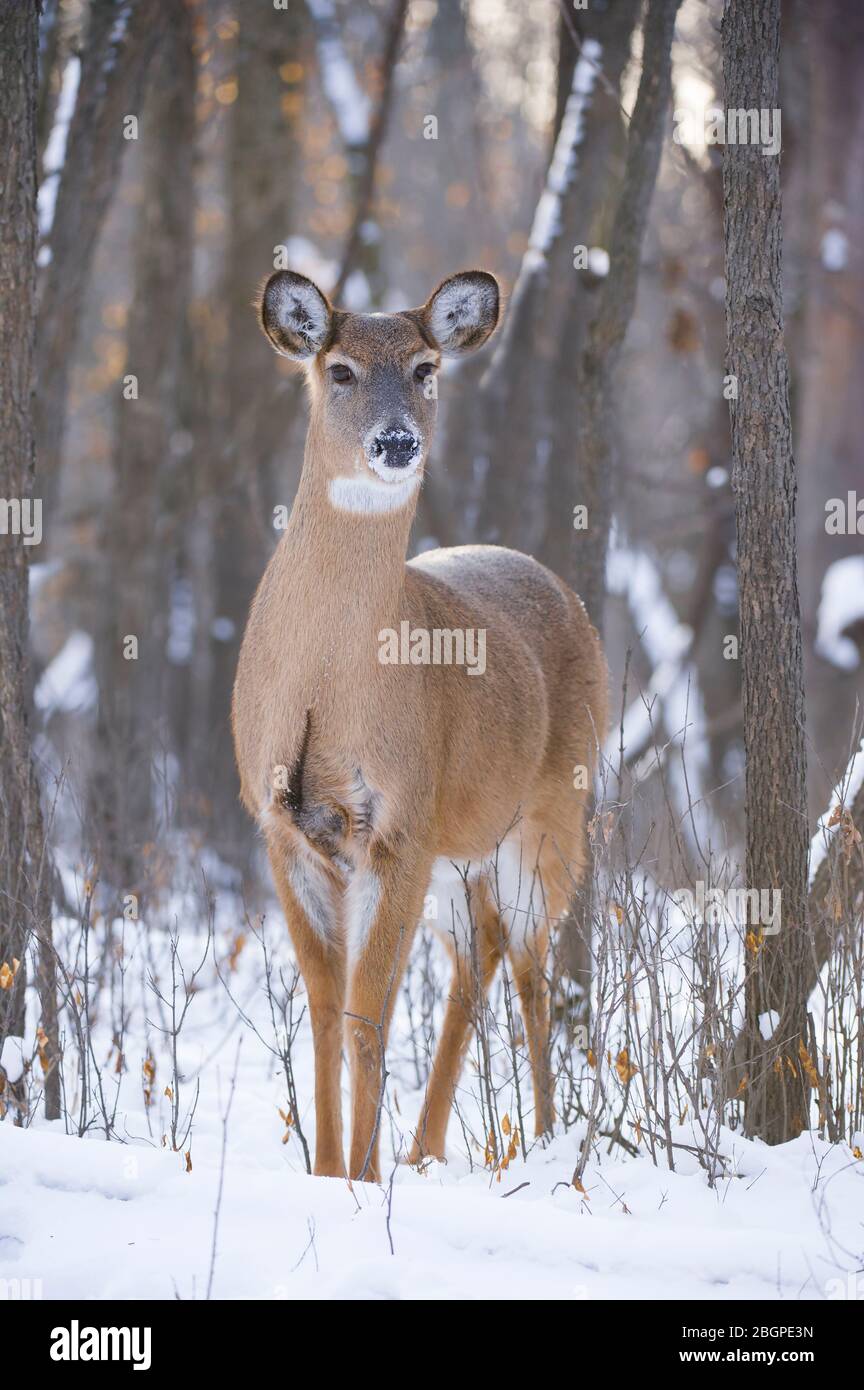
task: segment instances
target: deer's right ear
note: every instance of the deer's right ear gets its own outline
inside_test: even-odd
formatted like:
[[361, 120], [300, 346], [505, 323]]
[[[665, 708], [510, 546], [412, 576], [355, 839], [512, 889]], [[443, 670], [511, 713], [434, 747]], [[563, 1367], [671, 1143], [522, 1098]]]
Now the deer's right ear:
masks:
[[328, 343], [332, 330], [332, 309], [326, 297], [311, 280], [297, 273], [282, 270], [275, 272], [266, 282], [260, 302], [260, 317], [262, 329], [275, 349], [281, 354], [295, 361], [302, 361], [317, 355]]
[[493, 332], [498, 322], [500, 298], [498, 283], [493, 275], [483, 271], [467, 271], [451, 276], [440, 285], [420, 312], [427, 330], [445, 355], [461, 355], [475, 350], [482, 346]]

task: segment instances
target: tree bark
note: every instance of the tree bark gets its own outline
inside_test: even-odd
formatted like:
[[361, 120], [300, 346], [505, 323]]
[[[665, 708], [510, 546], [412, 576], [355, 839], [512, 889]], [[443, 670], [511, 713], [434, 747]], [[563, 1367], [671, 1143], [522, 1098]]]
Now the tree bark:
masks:
[[[574, 446], [578, 429], [580, 394], [574, 387], [574, 368], [579, 362], [599, 287], [588, 270], [577, 271], [571, 263], [575, 244], [590, 246], [606, 241], [611, 213], [622, 177], [623, 114], [619, 102], [622, 78], [639, 16], [639, 4], [620, 0], [606, 13], [573, 17], [584, 21], [578, 32], [580, 54], [587, 38], [600, 44], [591, 102], [585, 114], [577, 175], [562, 202], [561, 219], [569, 234], [554, 241], [547, 256], [547, 304], [541, 319], [548, 357], [545, 387], [550, 405], [541, 412], [547, 418], [548, 455], [544, 494], [543, 532], [539, 542], [539, 557], [580, 593], [581, 576], [576, 574], [572, 506], [581, 501], [583, 457]], [[593, 873], [588, 873], [559, 932], [560, 962], [569, 979], [579, 987], [579, 1001], [572, 1020], [589, 1026], [593, 953]], [[568, 105], [565, 88], [571, 101], [575, 61], [560, 61], [558, 67], [570, 72], [570, 86], [559, 76], [558, 106], [563, 121]], [[560, 30], [561, 45], [569, 45], [568, 60], [577, 54], [577, 43], [570, 19], [562, 10]], [[593, 856], [588, 825], [593, 814], [593, 799], [583, 832], [583, 854], [590, 867]], [[557, 286], [568, 284], [569, 295], [557, 295]], [[572, 500], [570, 508], [561, 505], [562, 496]]]
[[611, 432], [614, 373], [635, 302], [642, 243], [659, 165], [671, 90], [671, 46], [679, 0], [649, 0], [645, 18], [642, 70], [637, 98], [630, 123], [623, 187], [613, 217], [609, 272], [598, 292], [596, 308], [578, 368], [575, 388], [579, 403], [578, 445], [580, 494], [576, 500], [587, 507], [587, 530], [573, 532], [575, 584], [597, 629], [602, 632], [606, 560], [609, 539], [614, 462]]
[[124, 145], [124, 116], [137, 114], [147, 67], [161, 34], [166, 8], [161, 0], [92, 0], [77, 99], [48, 242], [51, 258], [40, 295], [38, 372], [39, 390], [36, 400], [36, 435], [46, 513], [51, 514], [59, 492], [60, 461], [65, 428], [70, 372], [98, 237], [116, 185]]
[[[864, 263], [852, 231], [864, 222], [864, 187], [859, 160], [848, 153], [864, 147], [864, 87], [860, 81], [864, 58], [864, 9], [853, 0], [825, 0], [817, 7], [807, 6], [799, 33], [812, 65], [811, 96], [801, 137], [808, 147], [806, 195], [799, 200], [798, 220], [806, 236], [804, 306], [796, 344], [790, 344], [791, 360], [798, 370], [792, 382], [796, 450], [799, 472], [800, 576], [807, 718], [812, 754], [809, 796], [810, 815], [819, 815], [825, 796], [825, 770], [832, 781], [839, 777], [857, 707], [864, 707], [864, 659], [856, 669], [840, 669], [815, 647], [823, 581], [830, 564], [862, 551], [862, 537], [853, 532], [837, 535], [826, 532], [826, 501], [860, 491], [864, 470], [864, 330]], [[841, 251], [833, 261], [823, 253], [830, 237]], [[853, 632], [864, 658], [864, 631]], [[784, 136], [788, 124], [784, 99]]]
[[[11, 526], [0, 540], [0, 887], [0, 1043], [10, 1036], [24, 1039], [25, 951], [35, 944], [41, 1009], [40, 1025], [47, 1038], [41, 1049], [46, 1064], [45, 1111], [47, 1118], [59, 1117], [59, 1064], [54, 959], [51, 934], [51, 871], [45, 839], [38, 781], [30, 741], [29, 725], [28, 584], [30, 548]], [[36, 129], [38, 14], [37, 0], [0, 0], [0, 147], [4, 152], [4, 169], [0, 187], [0, 310], [4, 347], [0, 357], [0, 492], [5, 504], [33, 504], [35, 458], [32, 407], [35, 331], [35, 285], [37, 153]], [[0, 1070], [0, 1085], [6, 1091], [6, 1076]]]
[[287, 86], [280, 74], [289, 62], [305, 72], [309, 65], [310, 33], [305, 6], [298, 4], [284, 13], [265, 6], [237, 5], [237, 98], [231, 109], [226, 187], [230, 227], [218, 305], [212, 310], [213, 340], [196, 343], [197, 369], [194, 433], [201, 538], [193, 540], [197, 627], [192, 696], [197, 711], [192, 756], [195, 784], [207, 813], [210, 841], [225, 861], [243, 869], [253, 842], [248, 820], [240, 807], [234, 758], [213, 755], [213, 748], [230, 749], [230, 702], [241, 638], [256, 584], [279, 534], [272, 526], [273, 505], [289, 505], [298, 475], [291, 472], [302, 455], [285, 444], [303, 406], [298, 377], [285, 377], [261, 335], [253, 305], [255, 289], [275, 267], [274, 249], [287, 241], [293, 219], [300, 127], [307, 98], [302, 80]]
[[374, 201], [375, 178], [382, 146], [387, 130], [393, 100], [399, 52], [403, 40], [409, 0], [393, 0], [379, 70], [380, 93], [375, 111], [369, 126], [368, 137], [363, 146], [348, 150], [350, 176], [353, 186], [353, 207], [351, 221], [336, 282], [331, 291], [332, 302], [339, 304], [348, 278], [353, 270], [359, 269], [366, 275], [376, 308], [382, 287], [379, 262], [380, 236], [370, 238], [365, 232]]
[[[620, 0], [606, 12], [598, 12], [582, 30], [583, 37], [596, 37], [601, 43], [602, 78], [597, 76], [592, 104], [586, 116], [580, 171], [572, 191], [572, 207], [565, 203], [565, 221], [572, 235], [559, 241], [549, 255], [549, 283], [554, 286], [569, 285], [568, 295], [551, 295], [545, 329], [556, 345], [549, 367], [549, 451], [543, 535], [539, 546], [539, 557], [579, 592], [582, 579], [577, 566], [578, 546], [574, 548], [573, 505], [582, 501], [582, 458], [574, 446], [578, 433], [580, 397], [574, 386], [575, 369], [585, 348], [586, 333], [594, 315], [602, 285], [590, 271], [573, 269], [573, 245], [608, 247], [614, 228], [614, 209], [621, 192], [627, 144], [627, 127], [619, 104], [621, 81], [630, 53], [633, 33], [639, 21], [639, 4]], [[574, 47], [569, 27], [564, 24], [563, 41]], [[590, 10], [584, 16], [574, 11], [574, 20], [588, 20]], [[562, 496], [572, 501], [569, 508], [561, 505]]]
[[[100, 559], [106, 602], [96, 654], [99, 701], [89, 824], [97, 828], [99, 875], [118, 891], [141, 893], [145, 863], [141, 848], [153, 837], [158, 803], [154, 783], [163, 754], [165, 658], [172, 578], [179, 540], [170, 520], [177, 506], [165, 500], [172, 495], [172, 442], [178, 423], [178, 385], [190, 293], [194, 209], [195, 77], [191, 10], [180, 2], [171, 11], [151, 70], [152, 80], [144, 106], [146, 133], [140, 152], [144, 189], [135, 237], [133, 294], [128, 318], [126, 373], [136, 377], [138, 394], [128, 399], [118, 388], [115, 411], [114, 492], [103, 519]], [[138, 641], [137, 659], [129, 659], [124, 646], [130, 636]]]
[[[803, 677], [796, 546], [796, 471], [793, 457], [782, 295], [782, 235], [779, 155], [766, 155], [759, 144], [726, 143], [723, 164], [726, 273], [727, 373], [737, 382], [737, 397], [730, 401], [738, 544], [738, 575], [746, 765], [746, 882], [751, 889], [781, 892], [780, 933], [766, 937], [757, 921], [748, 922], [745, 989], [747, 1076], [744, 1092], [746, 1130], [773, 1145], [796, 1136], [808, 1124], [808, 1086], [800, 1053], [806, 1047], [807, 877], [808, 852]], [[726, 111], [778, 109], [780, 0], [726, 0], [722, 29]]]

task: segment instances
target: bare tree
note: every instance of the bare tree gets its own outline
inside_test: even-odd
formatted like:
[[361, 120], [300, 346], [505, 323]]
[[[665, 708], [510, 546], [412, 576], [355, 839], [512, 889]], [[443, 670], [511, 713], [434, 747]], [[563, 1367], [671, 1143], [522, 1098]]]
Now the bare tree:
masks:
[[668, 111], [671, 88], [671, 46], [679, 0], [649, 0], [645, 18], [641, 81], [629, 129], [624, 180], [613, 218], [609, 273], [598, 292], [596, 306], [578, 368], [575, 390], [579, 401], [578, 442], [578, 501], [587, 507], [588, 526], [575, 543], [575, 584], [595, 625], [602, 631], [606, 557], [611, 519], [613, 464], [611, 420], [615, 368], [635, 303], [641, 249], [662, 150], [664, 124]]
[[147, 67], [161, 34], [166, 8], [159, 0], [92, 0], [76, 104], [70, 127], [65, 162], [59, 184], [53, 218], [46, 234], [51, 258], [40, 294], [38, 382], [51, 384], [37, 393], [36, 435], [44, 481], [43, 494], [47, 511], [57, 496], [70, 371], [98, 236], [114, 191], [128, 131], [123, 127], [126, 116], [136, 115]]
[[339, 303], [349, 274], [357, 267], [374, 280], [380, 280], [380, 270], [377, 264], [380, 238], [363, 234], [374, 200], [375, 178], [382, 146], [387, 130], [394, 94], [395, 78], [408, 9], [408, 0], [394, 0], [388, 21], [379, 71], [380, 92], [375, 110], [368, 126], [367, 137], [362, 144], [348, 148], [350, 172], [353, 186], [353, 212], [337, 279], [332, 291], [333, 302]]
[[0, 7], [0, 146], [4, 151], [5, 168], [0, 187], [0, 314], [6, 347], [0, 355], [0, 492], [7, 515], [0, 541], [0, 897], [0, 1043], [10, 1036], [24, 1038], [25, 952], [32, 939], [38, 944], [41, 1025], [47, 1037], [46, 1113], [50, 1119], [59, 1116], [59, 1063], [51, 924], [51, 874], [45, 838], [38, 780], [30, 743], [29, 720], [29, 617], [28, 594], [29, 556], [21, 517], [31, 526], [40, 503], [34, 499], [35, 458], [32, 413], [35, 328], [36, 183], [37, 153], [36, 121], [38, 17], [37, 0], [2, 0]]
[[194, 783], [212, 808], [211, 833], [221, 855], [231, 863], [242, 862], [250, 840], [239, 805], [235, 769], [230, 759], [212, 759], [212, 741], [228, 739], [229, 710], [239, 640], [260, 570], [259, 555], [273, 547], [279, 535], [271, 526], [273, 504], [287, 504], [300, 471], [286, 443], [301, 401], [298, 381], [262, 371], [262, 342], [252, 303], [257, 284], [275, 264], [274, 257], [296, 225], [295, 202], [299, 180], [298, 143], [304, 88], [301, 77], [287, 86], [282, 75], [288, 63], [301, 74], [308, 67], [310, 43], [308, 15], [300, 3], [281, 13], [268, 6], [237, 5], [236, 66], [237, 96], [231, 110], [227, 147], [227, 192], [230, 217], [219, 305], [207, 310], [216, 331], [194, 345], [199, 376], [194, 403], [195, 465], [201, 497], [195, 524], [205, 534], [189, 542], [200, 551], [195, 563], [199, 623], [193, 677], [200, 690], [198, 727], [192, 729]]
[[[178, 380], [190, 289], [194, 207], [195, 79], [190, 8], [184, 3], [172, 8], [151, 72], [152, 80], [144, 107], [145, 130], [140, 145], [144, 189], [135, 236], [133, 293], [128, 320], [126, 369], [136, 383], [131, 395], [118, 391], [116, 398], [113, 495], [103, 517], [99, 559], [104, 590], [112, 599], [100, 608], [101, 628], [96, 656], [99, 704], [90, 822], [97, 835], [101, 877], [119, 890], [139, 892], [143, 844], [152, 837], [154, 822], [154, 772], [160, 765], [166, 643], [172, 572], [178, 546], [171, 502], [178, 486], [172, 476], [172, 450], [178, 415]], [[138, 651], [126, 649], [134, 637]]]
[[[569, 538], [572, 534], [572, 507], [561, 506], [562, 491], [573, 494], [574, 423], [577, 405], [573, 368], [591, 311], [592, 275], [574, 267], [574, 246], [591, 244], [608, 218], [612, 196], [621, 176], [612, 155], [621, 139], [620, 85], [640, 7], [634, 0], [617, 0], [605, 10], [579, 15], [580, 27], [563, 23], [560, 37], [559, 86], [567, 91], [542, 192], [502, 333], [482, 385], [479, 400], [469, 391], [471, 415], [480, 425], [480, 436], [474, 435], [474, 449], [490, 461], [479, 526], [482, 539], [536, 549], [568, 579]], [[455, 411], [455, 437], [473, 437]], [[522, 422], [519, 430], [512, 427], [514, 417]]]
[[[643, 239], [660, 161], [671, 90], [671, 47], [679, 0], [650, 0], [645, 16], [642, 69], [636, 103], [629, 123], [623, 181], [612, 211], [608, 274], [594, 292], [594, 307], [587, 328], [580, 327], [571, 313], [563, 328], [563, 341], [574, 351], [580, 347], [571, 394], [575, 404], [562, 404], [563, 417], [575, 428], [576, 447], [571, 460], [569, 489], [572, 505], [558, 510], [569, 514], [569, 561], [565, 573], [584, 601], [594, 625], [602, 631], [606, 581], [606, 560], [611, 522], [614, 468], [613, 397], [616, 367], [635, 301]], [[590, 968], [590, 904], [587, 886], [577, 903], [576, 916], [565, 937], [568, 968], [587, 986], [586, 975]], [[564, 484], [562, 456], [567, 434], [558, 427], [553, 454], [554, 475]], [[587, 507], [587, 529], [576, 531], [572, 525], [573, 505]], [[619, 36], [617, 45], [619, 82], [625, 56]], [[566, 392], [558, 395], [566, 403]]]
[[[859, 388], [864, 372], [864, 259], [850, 245], [847, 228], [860, 226], [864, 214], [864, 182], [850, 146], [864, 131], [864, 9], [852, 0], [826, 0], [817, 7], [807, 7], [801, 19], [804, 54], [810, 63], [812, 91], [800, 124], [807, 157], [802, 160], [800, 207], [789, 209], [787, 159], [787, 99], [782, 84], [786, 221], [805, 243], [803, 289], [798, 336], [788, 344], [793, 365], [792, 393], [799, 480], [799, 556], [807, 715], [815, 773], [819, 759], [833, 781], [842, 763], [856, 705], [864, 695], [864, 623], [842, 634], [819, 622], [825, 576], [833, 562], [861, 553], [861, 537], [851, 529], [847, 534], [830, 534], [826, 525], [826, 502], [861, 489], [861, 442], [864, 437], [864, 393]], [[818, 814], [825, 800], [825, 780], [815, 775], [810, 780], [809, 813]], [[841, 636], [850, 652], [847, 666], [839, 667], [836, 652]], [[784, 50], [789, 53], [789, 24], [784, 14]], [[859, 648], [858, 668], [854, 667], [854, 642]]]
[[[796, 546], [796, 472], [792, 451], [788, 372], [783, 325], [781, 196], [779, 154], [768, 154], [751, 132], [750, 142], [732, 141], [728, 127], [724, 157], [727, 347], [738, 543], [738, 572], [746, 767], [746, 871], [748, 887], [781, 892], [782, 927], [776, 936], [764, 936], [758, 921], [751, 921], [747, 935], [745, 1123], [749, 1132], [775, 1144], [796, 1136], [807, 1123], [807, 1079], [802, 1067], [802, 1049], [806, 1057], [807, 863], [808, 852], [803, 677]], [[722, 31], [727, 123], [749, 112], [777, 112], [778, 105], [780, 0], [726, 0]]]

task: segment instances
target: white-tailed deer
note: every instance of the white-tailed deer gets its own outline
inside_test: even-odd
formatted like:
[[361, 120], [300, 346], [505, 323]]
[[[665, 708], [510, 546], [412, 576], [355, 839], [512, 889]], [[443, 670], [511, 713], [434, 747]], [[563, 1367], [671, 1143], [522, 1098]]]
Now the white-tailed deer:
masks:
[[497, 325], [499, 289], [492, 275], [475, 271], [452, 276], [419, 309], [391, 314], [354, 314], [335, 310], [310, 280], [286, 271], [271, 275], [259, 304], [263, 330], [278, 352], [305, 365], [312, 405], [302, 474], [290, 521], [255, 594], [241, 651], [233, 700], [234, 737], [244, 803], [261, 828], [308, 996], [315, 1050], [316, 1174], [345, 1175], [341, 1107], [341, 1058], [346, 1022], [354, 1099], [348, 1175], [377, 1180], [384, 1046], [400, 980], [430, 885], [437, 894], [438, 924], [454, 951], [453, 986], [411, 1157], [443, 1156], [447, 1120], [476, 1009], [505, 951], [520, 1000], [533, 1075], [537, 1134], [553, 1124], [546, 966], [550, 926], [563, 915], [582, 874], [586, 787], [605, 720], [606, 668], [597, 636], [578, 597], [531, 557], [502, 548], [479, 545], [427, 552], [406, 564], [406, 550], [435, 422], [436, 394], [428, 383], [443, 356], [480, 348]]

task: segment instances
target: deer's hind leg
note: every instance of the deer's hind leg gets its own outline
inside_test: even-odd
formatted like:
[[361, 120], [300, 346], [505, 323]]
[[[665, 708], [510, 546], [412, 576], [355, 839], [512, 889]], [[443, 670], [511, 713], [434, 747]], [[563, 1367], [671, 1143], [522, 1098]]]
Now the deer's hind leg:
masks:
[[506, 949], [527, 1041], [534, 1095], [534, 1126], [536, 1138], [551, 1132], [555, 1121], [554, 1084], [550, 1053], [551, 936], [567, 915], [571, 894], [582, 868], [575, 860], [578, 841], [571, 828], [558, 826], [559, 836], [529, 823], [524, 832], [503, 844], [493, 873], [496, 901], [506, 932]]
[[439, 921], [439, 931], [446, 936], [455, 962], [445, 1017], [416, 1132], [409, 1158], [409, 1163], [417, 1163], [424, 1157], [444, 1158], [447, 1126], [467, 1046], [503, 951], [502, 927], [485, 880], [477, 878], [469, 884], [468, 897], [459, 910], [457, 897], [453, 899], [453, 922]]

